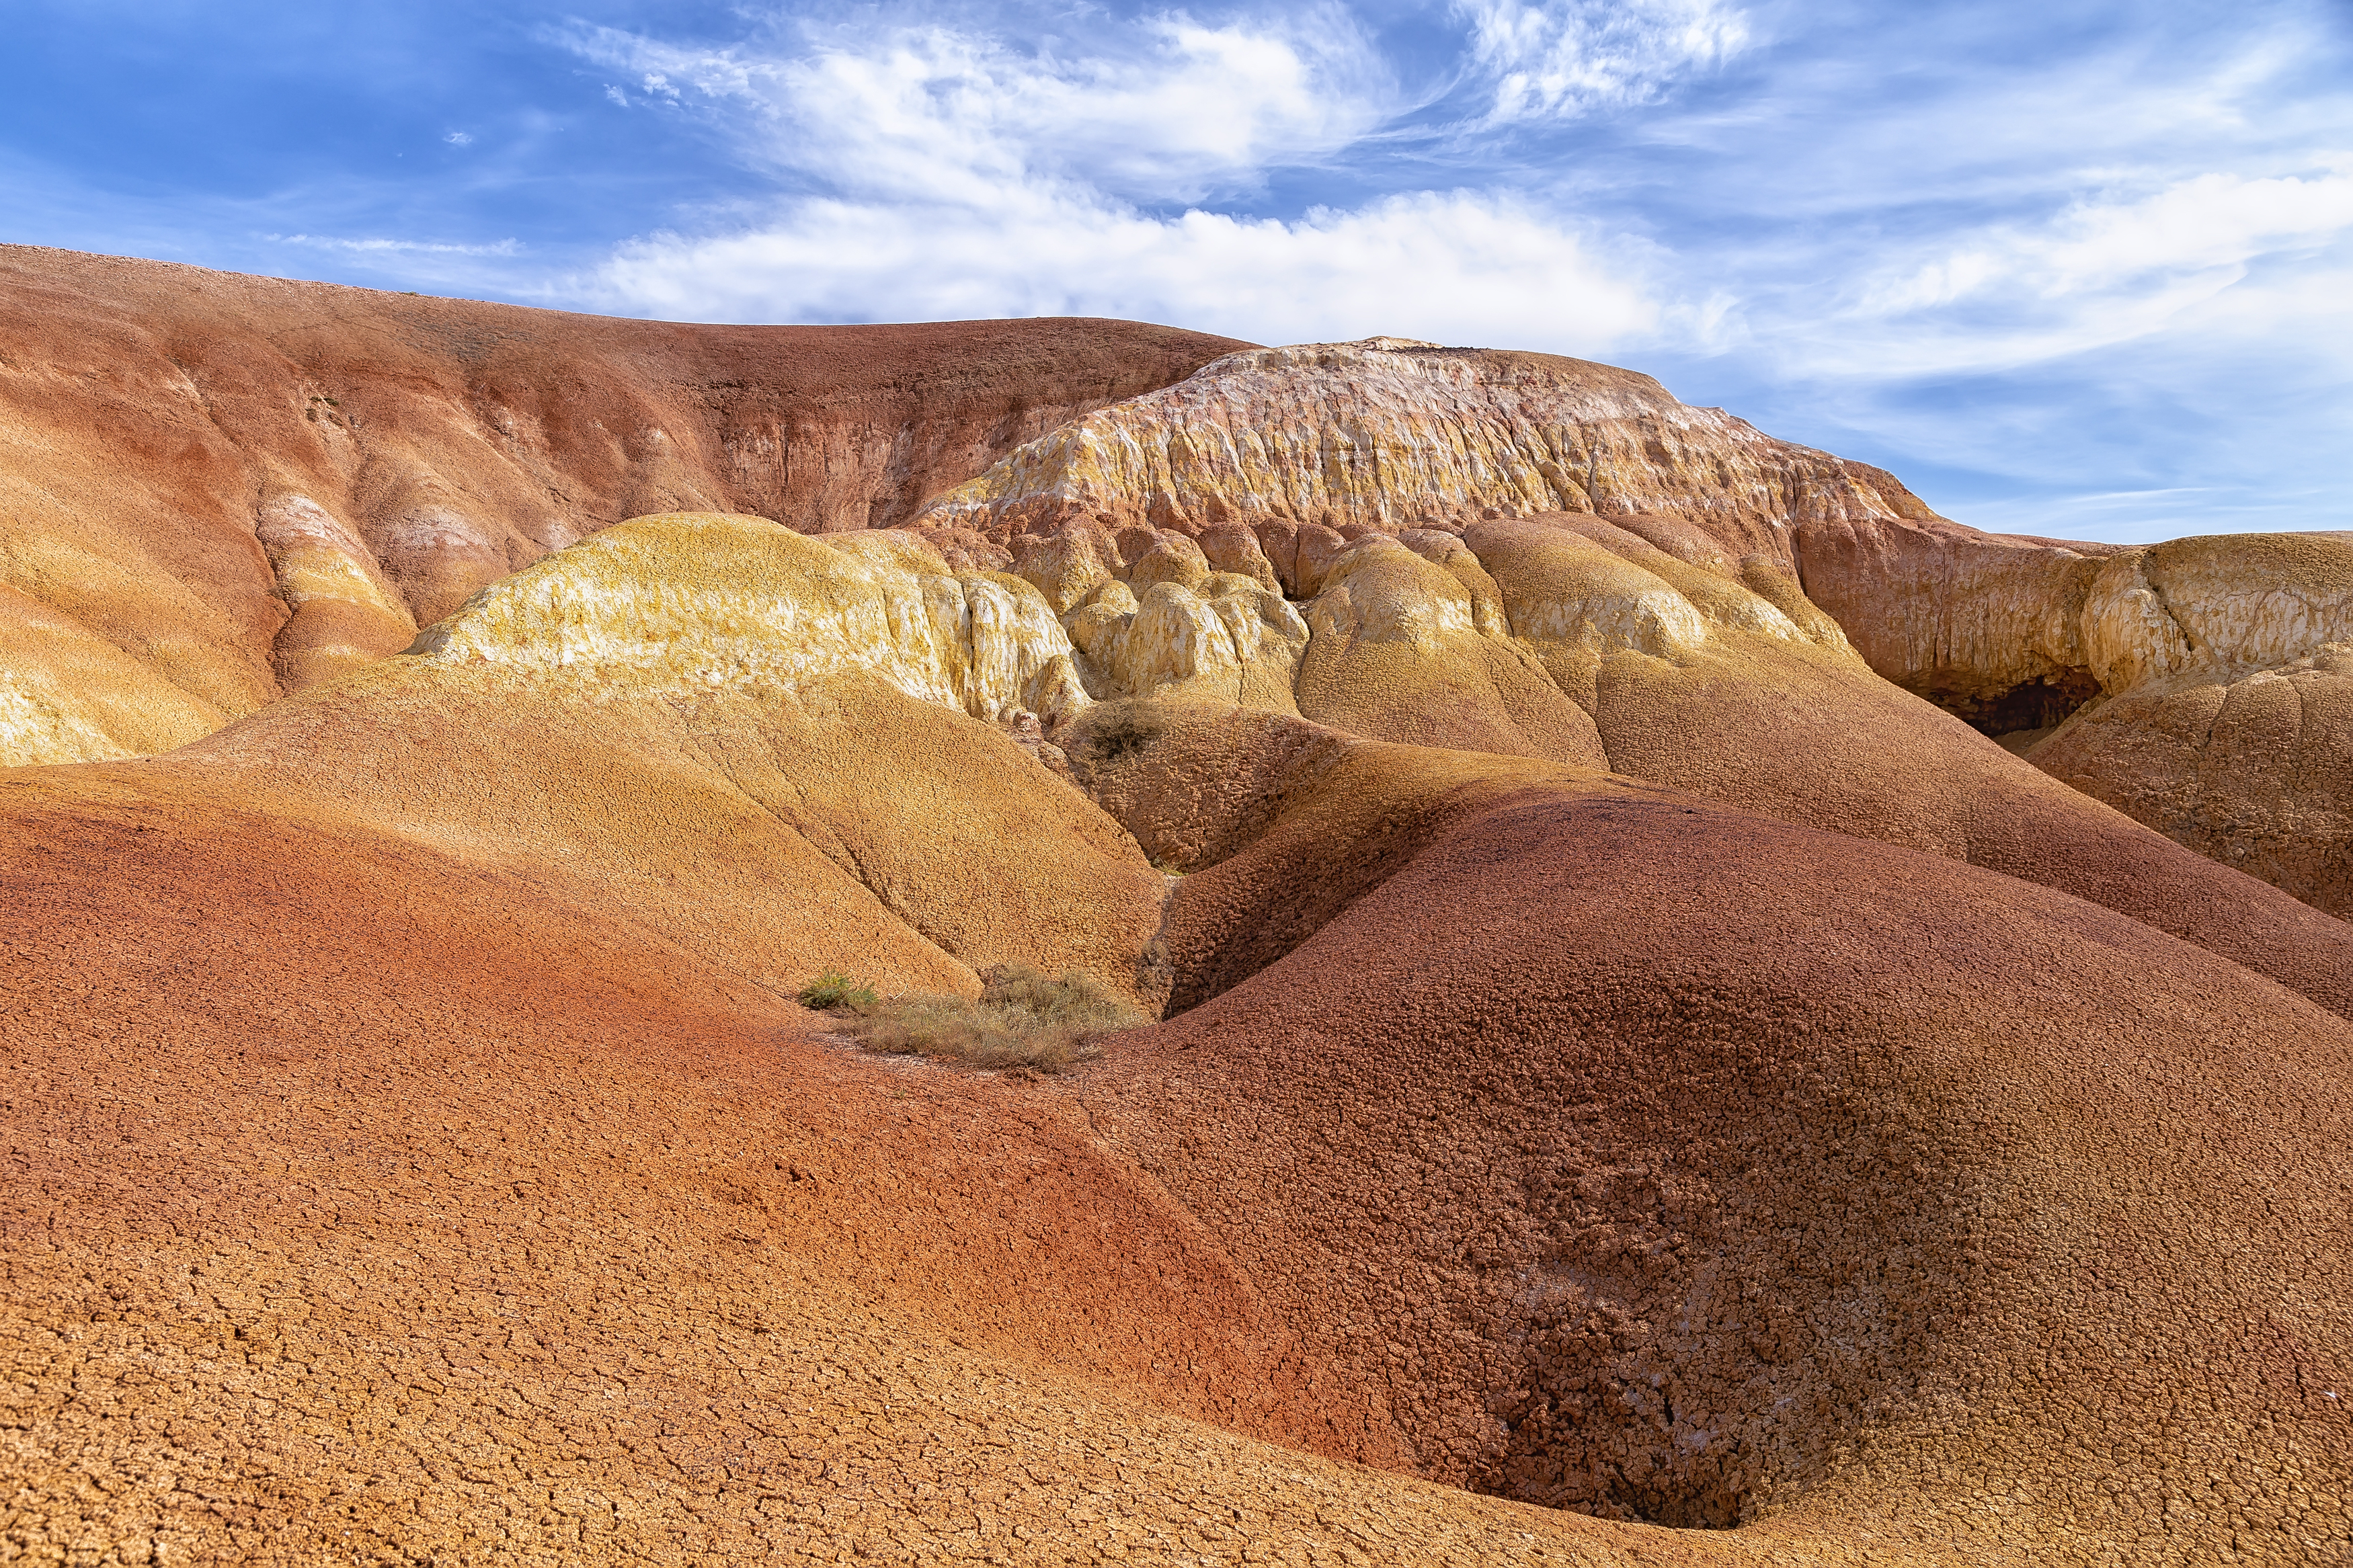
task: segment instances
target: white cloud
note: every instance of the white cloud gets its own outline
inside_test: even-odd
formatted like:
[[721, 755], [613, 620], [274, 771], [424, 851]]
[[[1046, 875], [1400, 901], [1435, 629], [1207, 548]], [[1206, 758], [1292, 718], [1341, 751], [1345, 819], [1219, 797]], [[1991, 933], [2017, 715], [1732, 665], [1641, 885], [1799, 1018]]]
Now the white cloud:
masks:
[[1213, 210], [1210, 197], [1258, 184], [1274, 169], [1316, 163], [1360, 141], [1395, 111], [1395, 85], [1345, 14], [1321, 10], [1278, 23], [1202, 24], [1170, 15], [1114, 29], [1086, 55], [1018, 50], [1003, 40], [924, 26], [841, 37], [774, 58], [741, 48], [691, 51], [603, 29], [573, 40], [590, 58], [660, 79], [732, 113], [748, 153], [823, 193], [779, 199], [769, 216], [724, 235], [657, 236], [624, 247], [593, 276], [565, 286], [608, 308], [699, 319], [800, 320], [1085, 314], [1161, 320], [1269, 342], [1394, 334], [1594, 351], [1655, 326], [1660, 314], [1637, 277], [1589, 233], [1525, 201], [1471, 190], [1411, 192], [1281, 220]]
[[2181, 180], [2138, 200], [2076, 203], [2042, 229], [2004, 228], [1973, 236], [1906, 278], [1885, 280], [1871, 290], [1867, 307], [1889, 313], [1940, 306], [2000, 289], [2051, 300], [2143, 284], [2186, 273], [2237, 272], [2243, 263], [2274, 250], [2322, 243], [2353, 225], [2353, 174], [2254, 178], [2209, 172]]
[[463, 131], [451, 131], [442, 139], [448, 144], [462, 147], [472, 144], [474, 138], [471, 134]]
[[1738, 7], [1712, 0], [1457, 0], [1456, 10], [1471, 26], [1471, 61], [1493, 80], [1492, 123], [1577, 113], [1599, 107], [1653, 101], [1680, 79], [1719, 64], [1741, 49], [1751, 36], [1746, 16]]
[[640, 71], [647, 89], [677, 99], [682, 89], [751, 112], [740, 130], [746, 152], [765, 162], [809, 172], [839, 186], [918, 199], [953, 195], [973, 179], [1073, 180], [1151, 202], [1191, 201], [1230, 183], [1254, 184], [1268, 167], [1322, 159], [1365, 136], [1392, 110], [1393, 89], [1377, 56], [1344, 11], [1262, 25], [1203, 26], [1178, 16], [1149, 18], [1114, 34], [1103, 52], [1069, 58], [1017, 48], [1003, 38], [934, 26], [896, 27], [821, 43], [772, 59], [735, 48], [685, 48], [604, 27], [572, 35], [571, 46], [595, 61]]
[[1883, 266], [1864, 280], [1852, 305], [1829, 318], [1851, 349], [1867, 346], [1883, 374], [1933, 374], [2001, 368], [2060, 358], [2193, 324], [2227, 293], [2238, 332], [2279, 326], [2309, 308], [2305, 279], [2257, 279], [2251, 275], [2264, 258], [2313, 251], [2353, 233], [2353, 174], [2333, 171], [2261, 178], [2218, 172], [2179, 178], [2143, 196], [2075, 202], [2042, 226], [1995, 225], [1941, 242], [1936, 254]]
[[670, 317], [785, 321], [860, 318], [881, 299], [900, 320], [1063, 314], [1151, 319], [1270, 342], [1347, 339], [1388, 332], [1455, 342], [1597, 350], [1655, 328], [1661, 311], [1642, 289], [1600, 260], [1576, 233], [1515, 202], [1467, 192], [1393, 196], [1352, 211], [1317, 210], [1294, 222], [1252, 219], [1198, 210], [1164, 218], [1065, 192], [1013, 189], [977, 207], [820, 200], [797, 204], [781, 222], [727, 237], [659, 237], [625, 247], [590, 284], [606, 304]]

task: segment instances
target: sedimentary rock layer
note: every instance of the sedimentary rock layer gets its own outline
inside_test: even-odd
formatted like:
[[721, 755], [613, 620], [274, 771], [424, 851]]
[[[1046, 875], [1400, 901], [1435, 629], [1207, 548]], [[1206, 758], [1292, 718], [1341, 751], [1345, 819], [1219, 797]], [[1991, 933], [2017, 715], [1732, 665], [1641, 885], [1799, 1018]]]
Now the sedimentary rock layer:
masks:
[[0, 763], [83, 760], [163, 749], [299, 688], [395, 651], [485, 584], [622, 518], [679, 507], [760, 513], [807, 532], [885, 524], [1075, 414], [1159, 386], [1235, 345], [1230, 341], [1125, 322], [1033, 321], [874, 328], [708, 327], [622, 321], [208, 272], [182, 266], [0, 247], [0, 582], [124, 657], [113, 664], [72, 649], [12, 662], [0, 731]]
[[1075, 421], [932, 501], [923, 518], [1002, 534], [1048, 531], [1072, 514], [1192, 531], [1227, 521], [1396, 529], [1490, 511], [1690, 512], [1787, 559], [1786, 530], [1803, 520], [1926, 518], [1929, 511], [1887, 474], [1766, 436], [1721, 410], [1684, 405], [1648, 375], [1555, 356], [1379, 340], [1247, 351], [1219, 359], [1176, 384]]
[[[2002, 764], [1938, 738], [1862, 670], [1930, 701], [2179, 842], [2272, 880], [2334, 912], [2353, 907], [2353, 745], [2338, 733], [2334, 649], [2353, 640], [2353, 542], [2328, 535], [2239, 537], [2134, 549], [1983, 533], [1937, 518], [1886, 474], [1767, 437], [1719, 411], [1684, 406], [1646, 376], [1569, 359], [1374, 341], [1232, 353], [1169, 387], [1089, 415], [1017, 451], [929, 506], [915, 525], [1029, 577], [1064, 616], [1087, 670], [1123, 659], [1126, 630], [1191, 653], [1144, 682], [1174, 691], [1198, 668], [1209, 689], [1239, 691], [1255, 662], [1252, 704], [1303, 713], [1370, 735], [1608, 764], [1810, 821], [1870, 823], [1905, 795], [1894, 770], [2000, 773]], [[1238, 601], [1220, 613], [1188, 595], [1229, 568], [1297, 600], [1313, 640]], [[1657, 736], [1661, 703], [1741, 695]], [[1829, 766], [1768, 780], [1799, 731]], [[1698, 675], [1730, 657], [1751, 667], [1728, 685]]]

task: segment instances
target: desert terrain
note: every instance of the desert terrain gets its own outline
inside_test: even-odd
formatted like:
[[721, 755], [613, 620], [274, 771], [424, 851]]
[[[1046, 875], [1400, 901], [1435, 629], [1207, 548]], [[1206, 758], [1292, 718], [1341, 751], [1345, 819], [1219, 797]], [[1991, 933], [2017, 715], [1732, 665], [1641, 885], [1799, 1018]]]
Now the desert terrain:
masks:
[[[2353, 1562], [2353, 537], [2314, 531], [2120, 546], [1985, 533], [1939, 517], [1889, 473], [1772, 437], [1627, 368], [1401, 339], [1267, 347], [1127, 321], [1035, 320], [855, 328], [683, 327], [0, 247], [0, 1561], [72, 1563], [939, 1563], [2119, 1565]], [[1028, 969], [1083, 984], [1133, 1022], [1029, 1067], [879, 1049], [813, 981], [979, 1007]]]

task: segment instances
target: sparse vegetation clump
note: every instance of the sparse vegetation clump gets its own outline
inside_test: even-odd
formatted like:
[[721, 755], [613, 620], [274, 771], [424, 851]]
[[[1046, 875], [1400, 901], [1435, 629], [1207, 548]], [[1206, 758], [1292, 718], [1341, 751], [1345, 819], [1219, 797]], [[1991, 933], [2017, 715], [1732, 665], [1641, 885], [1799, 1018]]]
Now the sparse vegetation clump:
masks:
[[797, 999], [803, 1006], [818, 1011], [845, 1010], [860, 1013], [878, 1005], [879, 996], [869, 982], [852, 978], [839, 969], [828, 969], [801, 989]]
[[984, 972], [984, 994], [978, 1000], [915, 993], [881, 1000], [870, 987], [831, 970], [802, 992], [803, 1004], [839, 1014], [840, 1031], [869, 1050], [945, 1059], [987, 1068], [1025, 1068], [1057, 1072], [1098, 1053], [1099, 1037], [1147, 1023], [1148, 1019], [1096, 980], [1075, 970], [1053, 978], [1026, 965], [1008, 963]]

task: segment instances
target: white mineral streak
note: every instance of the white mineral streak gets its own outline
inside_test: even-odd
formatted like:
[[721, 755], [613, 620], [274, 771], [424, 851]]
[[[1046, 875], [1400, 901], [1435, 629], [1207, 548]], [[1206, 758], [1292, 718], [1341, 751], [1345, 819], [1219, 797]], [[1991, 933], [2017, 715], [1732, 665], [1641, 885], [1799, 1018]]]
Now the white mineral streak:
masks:
[[276, 574], [281, 595], [294, 609], [318, 600], [340, 601], [407, 623], [410, 618], [406, 606], [357, 533], [306, 495], [287, 492], [272, 498], [259, 510], [255, 530]]
[[912, 533], [882, 532], [807, 538], [765, 520], [709, 514], [669, 514], [635, 520], [596, 534], [475, 594], [458, 613], [420, 637], [414, 652], [443, 664], [487, 663], [626, 680], [630, 690], [792, 688], [847, 670], [869, 670], [910, 695], [996, 722], [1029, 710], [1055, 722], [1089, 700], [1071, 660], [1071, 643], [1049, 605], [1026, 581], [998, 574], [954, 575], [932, 548]]
[[[2353, 542], [2323, 534], [2189, 539], [2127, 552], [2105, 563], [2084, 615], [2088, 654], [2104, 687], [2111, 687], [2103, 665], [2133, 680], [2167, 677], [2194, 668], [2203, 673], [2232, 674], [2284, 665], [2353, 637]], [[2146, 647], [2126, 649], [2108, 624], [2113, 618], [2151, 627]], [[2132, 601], [2130, 611], [2110, 609], [2116, 598]]]
[[1682, 405], [1649, 376], [1553, 356], [1444, 350], [1399, 339], [1240, 352], [1208, 364], [1181, 383], [1089, 415], [1025, 447], [927, 506], [923, 521], [999, 531], [1089, 511], [1109, 521], [1182, 526], [1188, 531], [1230, 520], [1282, 519], [1395, 530], [1428, 514], [1672, 510], [1785, 523], [1802, 516], [1895, 517], [1894, 506], [1834, 457], [1775, 440], [1721, 411]]

